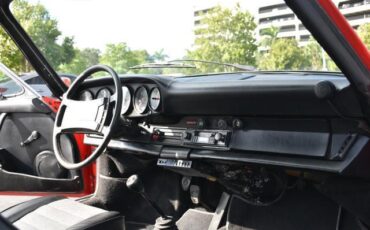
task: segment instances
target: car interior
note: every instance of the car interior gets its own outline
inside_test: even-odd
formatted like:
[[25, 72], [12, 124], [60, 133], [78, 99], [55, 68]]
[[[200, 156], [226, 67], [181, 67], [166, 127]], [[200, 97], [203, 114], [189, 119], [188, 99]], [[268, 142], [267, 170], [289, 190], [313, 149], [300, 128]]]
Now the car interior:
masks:
[[[67, 88], [37, 50], [5, 6], [10, 1], [1, 1], [0, 23], [13, 38], [46, 83], [54, 95], [59, 95], [61, 99], [58, 111], [54, 111], [35, 90], [3, 65], [0, 69], [19, 88], [3, 93], [0, 102], [0, 191], [48, 192], [54, 195], [35, 198], [4, 208], [0, 213], [0, 229], [176, 229], [209, 230], [224, 229], [232, 230], [251, 229], [318, 229], [364, 230], [370, 227], [370, 177], [369, 130], [368, 69], [350, 47], [342, 35], [338, 35], [331, 20], [324, 20], [327, 16], [317, 1], [302, 1], [286, 0], [287, 3], [337, 63], [343, 73], [299, 71], [246, 71], [174, 77], [142, 74], [119, 75], [108, 65], [95, 65], [84, 71]], [[96, 189], [89, 195], [73, 199], [73, 193], [86, 189], [83, 169], [96, 165]], [[93, 149], [91, 154], [81, 159], [77, 135], [83, 134], [83, 143]], [[105, 77], [89, 78], [95, 73], [104, 73]], [[0, 89], [8, 83], [0, 82]]]

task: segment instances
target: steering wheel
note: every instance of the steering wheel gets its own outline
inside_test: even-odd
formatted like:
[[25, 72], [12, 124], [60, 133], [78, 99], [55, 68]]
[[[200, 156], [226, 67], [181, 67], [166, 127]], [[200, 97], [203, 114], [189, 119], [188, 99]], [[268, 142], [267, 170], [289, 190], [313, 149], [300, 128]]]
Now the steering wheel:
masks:
[[[111, 138], [112, 131], [119, 121], [122, 103], [122, 91], [121, 82], [116, 72], [110, 67], [103, 65], [95, 65], [84, 71], [72, 84], [63, 96], [61, 104], [55, 120], [53, 134], [53, 147], [57, 161], [64, 167], [68, 169], [79, 169], [87, 165], [95, 160], [103, 153]], [[64, 156], [61, 149], [61, 135], [66, 134], [76, 134], [74, 133], [95, 134], [102, 135], [102, 140], [99, 146], [96, 147], [92, 154], [82, 161], [77, 163], [69, 162]], [[86, 78], [100, 71], [107, 72], [113, 79], [114, 83], [115, 93], [109, 97], [98, 98], [90, 101], [81, 101], [71, 99], [76, 96], [79, 88]]]

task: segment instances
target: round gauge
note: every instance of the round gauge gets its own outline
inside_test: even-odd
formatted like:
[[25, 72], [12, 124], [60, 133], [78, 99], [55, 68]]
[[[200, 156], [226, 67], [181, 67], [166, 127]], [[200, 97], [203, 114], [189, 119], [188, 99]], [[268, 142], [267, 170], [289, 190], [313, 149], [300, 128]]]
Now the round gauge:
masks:
[[134, 107], [136, 111], [140, 113], [144, 113], [146, 111], [148, 104], [149, 99], [148, 97], [148, 93], [145, 87], [140, 87], [136, 90], [134, 98]]
[[129, 88], [125, 86], [122, 87], [123, 98], [121, 112], [121, 114], [125, 114], [129, 111], [131, 104], [131, 94]]
[[154, 90], [153, 88], [150, 94], [150, 100], [149, 102], [150, 106], [153, 110], [157, 110], [158, 109], [160, 104], [161, 98], [160, 92], [158, 88], [154, 88]]
[[99, 90], [96, 97], [97, 98], [110, 97], [111, 95], [111, 91], [107, 88], [103, 88]]
[[79, 96], [79, 100], [84, 101], [88, 101], [93, 100], [93, 95], [91, 91], [87, 90], [83, 91]]

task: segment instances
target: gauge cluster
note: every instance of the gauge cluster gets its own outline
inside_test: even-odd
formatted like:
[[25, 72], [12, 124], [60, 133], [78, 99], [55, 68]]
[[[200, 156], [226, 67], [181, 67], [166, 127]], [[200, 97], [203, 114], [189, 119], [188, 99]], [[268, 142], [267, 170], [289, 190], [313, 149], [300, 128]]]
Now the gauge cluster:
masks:
[[[122, 92], [123, 98], [122, 105], [121, 114], [125, 116], [135, 117], [139, 117], [150, 114], [160, 112], [161, 104], [161, 92], [159, 88], [154, 84], [123, 84], [122, 88]], [[110, 97], [114, 92], [113, 87], [101, 87], [99, 88], [93, 88], [84, 90], [78, 95], [79, 100], [93, 100], [99, 98], [106, 97]]]

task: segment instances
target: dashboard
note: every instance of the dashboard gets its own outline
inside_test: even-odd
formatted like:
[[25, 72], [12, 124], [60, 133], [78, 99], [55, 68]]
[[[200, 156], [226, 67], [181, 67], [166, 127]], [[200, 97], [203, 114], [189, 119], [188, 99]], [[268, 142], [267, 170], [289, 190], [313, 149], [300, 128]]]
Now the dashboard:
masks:
[[[191, 167], [191, 161], [208, 161], [241, 162], [344, 174], [368, 174], [368, 169], [362, 170], [364, 159], [370, 155], [365, 152], [370, 146], [366, 132], [359, 126], [364, 118], [355, 94], [346, 78], [340, 74], [305, 72], [250, 72], [244, 73], [217, 74], [193, 77], [169, 77], [146, 75], [133, 75], [121, 76], [123, 90], [122, 123], [108, 146], [112, 149], [121, 150], [139, 155], [147, 155], [158, 158], [158, 165], [174, 167]], [[113, 93], [113, 81], [108, 78], [87, 80], [80, 90], [79, 100], [89, 100]], [[85, 144], [97, 145], [101, 139], [96, 135], [86, 135]]]

